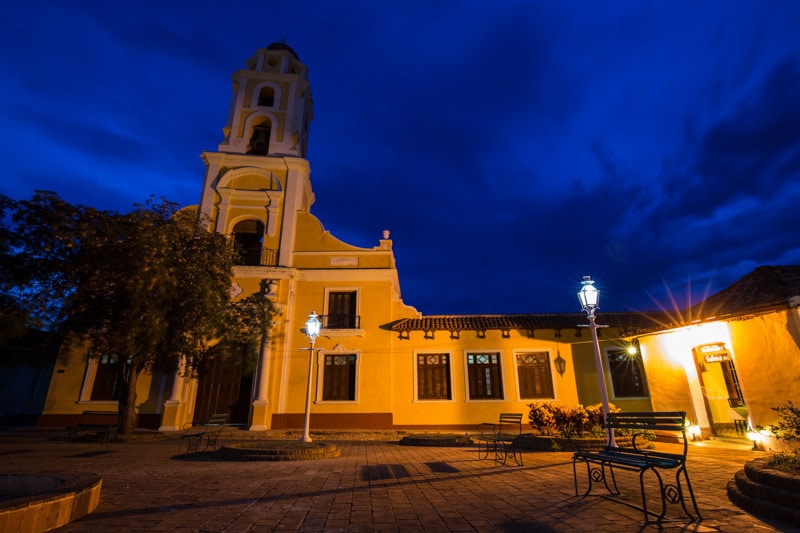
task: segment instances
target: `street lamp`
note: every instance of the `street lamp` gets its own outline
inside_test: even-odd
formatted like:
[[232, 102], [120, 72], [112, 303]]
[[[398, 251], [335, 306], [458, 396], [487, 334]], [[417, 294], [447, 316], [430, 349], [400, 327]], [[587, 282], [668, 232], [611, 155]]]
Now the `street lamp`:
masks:
[[590, 325], [578, 325], [581, 327], [588, 327], [591, 329], [594, 348], [595, 359], [601, 395], [604, 423], [607, 429], [607, 444], [610, 446], [616, 446], [613, 429], [607, 427], [607, 420], [610, 410], [609, 405], [609, 401], [599, 341], [597, 334], [597, 327], [608, 327], [604, 325], [597, 325], [594, 312], [599, 306], [599, 292], [590, 276], [584, 276], [581, 289], [577, 294], [583, 310], [585, 311], [590, 322]]
[[313, 310], [305, 324], [305, 332], [310, 341], [309, 356], [309, 363], [304, 422], [304, 430], [300, 441], [307, 442], [311, 442], [312, 440], [309, 434], [310, 420], [310, 410], [311, 398], [312, 378], [315, 341], [320, 332], [321, 324], [315, 312]]

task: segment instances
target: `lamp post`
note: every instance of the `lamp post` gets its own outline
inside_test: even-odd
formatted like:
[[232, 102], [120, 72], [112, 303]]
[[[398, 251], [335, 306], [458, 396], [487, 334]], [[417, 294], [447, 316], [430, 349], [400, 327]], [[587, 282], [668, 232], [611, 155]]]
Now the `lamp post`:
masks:
[[[588, 327], [591, 329], [594, 348], [595, 359], [600, 389], [604, 421], [605, 426], [610, 409], [609, 406], [609, 401], [600, 347], [597, 332], [597, 328], [606, 326], [596, 324], [595, 309], [599, 308], [599, 292], [590, 276], [584, 276], [581, 289], [577, 294], [583, 310], [586, 312], [590, 323], [589, 325], [578, 325], [582, 327]], [[607, 430], [607, 444], [610, 446], [615, 446], [614, 430], [606, 426]]]
[[313, 442], [309, 434], [310, 420], [311, 391], [312, 385], [313, 362], [315, 347], [315, 341], [320, 332], [321, 324], [315, 312], [313, 310], [305, 324], [305, 332], [310, 341], [309, 354], [309, 361], [308, 376], [305, 407], [304, 430], [300, 441], [307, 442]]

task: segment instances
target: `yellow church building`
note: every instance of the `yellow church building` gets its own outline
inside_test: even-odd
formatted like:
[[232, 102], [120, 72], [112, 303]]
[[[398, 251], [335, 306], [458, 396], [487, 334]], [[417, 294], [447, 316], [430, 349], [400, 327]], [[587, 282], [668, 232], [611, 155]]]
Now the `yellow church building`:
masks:
[[[373, 248], [354, 247], [332, 236], [311, 212], [314, 196], [306, 150], [313, 109], [307, 68], [289, 46], [276, 42], [258, 51], [233, 77], [233, 93], [223, 139], [216, 151], [201, 154], [206, 170], [197, 211], [209, 230], [229, 235], [237, 251], [231, 295], [237, 299], [263, 290], [280, 310], [257, 361], [223, 367], [210, 364], [197, 376], [145, 375], [138, 381], [138, 426], [168, 431], [182, 428], [186, 423], [207, 421], [211, 413], [228, 412], [230, 422], [251, 430], [302, 428], [310, 367], [311, 371], [311, 429], [425, 429], [470, 430], [483, 421], [496, 419], [500, 412], [528, 412], [528, 404], [541, 401], [589, 405], [601, 401], [593, 344], [584, 314], [461, 316], [423, 316], [403, 301], [389, 230], [378, 234]], [[748, 277], [692, 309], [674, 312], [600, 314], [602, 359], [611, 403], [624, 410], [682, 410], [706, 434], [774, 423], [773, 407], [787, 400], [800, 401], [800, 267], [761, 267]], [[39, 426], [61, 426], [81, 411], [117, 409], [109, 381], [114, 362], [87, 358], [82, 350], [62, 353], [55, 367]], [[321, 331], [311, 352], [304, 324], [313, 311], [320, 316]]]

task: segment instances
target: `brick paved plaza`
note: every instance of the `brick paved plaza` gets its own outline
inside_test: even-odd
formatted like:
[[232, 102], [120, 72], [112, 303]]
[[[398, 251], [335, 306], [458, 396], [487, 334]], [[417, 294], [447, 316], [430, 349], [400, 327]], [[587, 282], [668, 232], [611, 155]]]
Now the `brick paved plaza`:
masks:
[[[496, 466], [491, 460], [479, 460], [475, 446], [435, 447], [400, 446], [397, 442], [326, 440], [324, 434], [314, 439], [334, 443], [342, 450], [339, 458], [288, 462], [227, 462], [208, 460], [188, 460], [180, 452], [178, 438], [152, 442], [98, 444], [65, 442], [33, 432], [12, 431], [0, 434], [0, 459], [3, 473], [92, 472], [103, 476], [101, 502], [95, 512], [58, 530], [68, 532], [147, 531], [151, 532], [326, 531], [418, 531], [435, 532], [590, 531], [609, 532], [670, 530], [743, 532], [760, 531], [789, 531], [786, 526], [754, 517], [733, 505], [726, 496], [725, 485], [747, 460], [765, 455], [741, 443], [710, 441], [692, 444], [689, 453], [689, 472], [703, 519], [699, 524], [683, 520], [645, 527], [642, 512], [600, 496], [578, 497], [574, 495], [571, 456], [568, 452], [524, 452], [524, 466]], [[638, 477], [623, 473], [617, 476], [623, 491], [622, 502], [638, 503]], [[681, 518], [680, 506], [670, 506], [668, 517]], [[658, 444], [659, 449], [669, 449], [670, 445]], [[227, 438], [236, 438], [236, 433], [226, 433]]]

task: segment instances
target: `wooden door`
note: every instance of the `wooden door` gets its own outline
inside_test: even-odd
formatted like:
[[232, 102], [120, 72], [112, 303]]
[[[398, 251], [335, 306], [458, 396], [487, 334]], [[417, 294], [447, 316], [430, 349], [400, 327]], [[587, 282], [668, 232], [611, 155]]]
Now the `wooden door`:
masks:
[[252, 381], [252, 376], [242, 375], [242, 361], [222, 361], [218, 359], [211, 359], [201, 373], [197, 392], [193, 423], [207, 423], [211, 415], [215, 413], [229, 413], [229, 424], [246, 424], [249, 414], [250, 397]]

